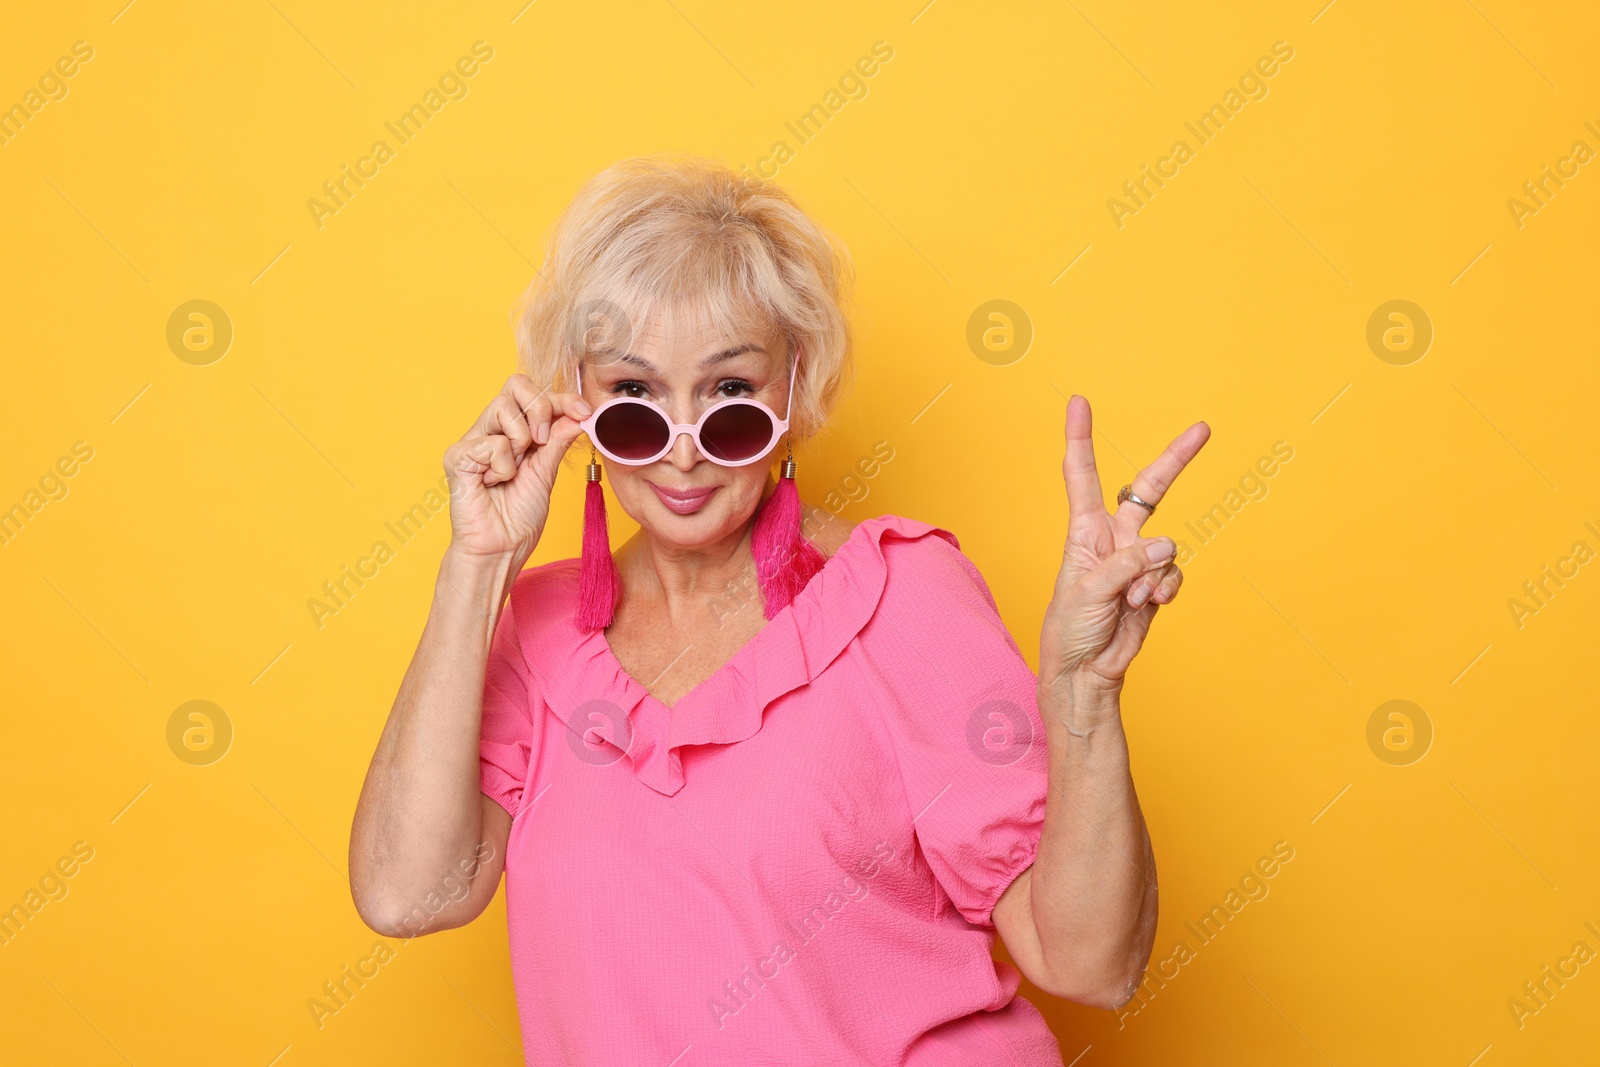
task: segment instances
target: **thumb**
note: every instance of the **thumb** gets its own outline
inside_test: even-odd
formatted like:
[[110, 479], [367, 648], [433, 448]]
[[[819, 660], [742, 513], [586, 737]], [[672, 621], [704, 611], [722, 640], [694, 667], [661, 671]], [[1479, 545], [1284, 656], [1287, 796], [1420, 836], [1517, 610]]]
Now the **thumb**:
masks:
[[1119, 550], [1103, 561], [1082, 579], [1083, 592], [1093, 601], [1102, 603], [1113, 602], [1122, 595], [1133, 581], [1146, 572], [1169, 562], [1175, 553], [1175, 543], [1168, 537], [1143, 538]]
[[553, 479], [554, 471], [572, 444], [584, 434], [577, 421], [562, 414], [551, 423], [549, 438], [545, 444], [531, 447], [523, 459], [526, 464], [533, 465], [537, 463], [543, 471]]
[[563, 454], [579, 437], [583, 435], [583, 431], [578, 421], [566, 415], [561, 415], [555, 419], [551, 425], [550, 436], [545, 447], [554, 449], [557, 455]]

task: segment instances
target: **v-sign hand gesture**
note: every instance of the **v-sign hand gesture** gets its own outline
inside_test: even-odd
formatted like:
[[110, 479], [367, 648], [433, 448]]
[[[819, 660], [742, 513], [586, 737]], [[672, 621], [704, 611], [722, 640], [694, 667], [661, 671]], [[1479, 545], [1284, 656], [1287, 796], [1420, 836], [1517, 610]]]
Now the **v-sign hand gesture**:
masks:
[[[1099, 691], [1118, 691], [1128, 666], [1139, 651], [1159, 605], [1173, 601], [1183, 577], [1173, 559], [1175, 544], [1169, 537], [1142, 537], [1140, 531], [1152, 512], [1130, 500], [1121, 504], [1114, 515], [1106, 510], [1094, 457], [1090, 404], [1077, 394], [1069, 400], [1066, 421], [1066, 454], [1063, 469], [1071, 514], [1062, 564], [1041, 631], [1040, 694], [1053, 693], [1070, 700], [1072, 686], [1086, 684]], [[1154, 506], [1210, 437], [1210, 428], [1202, 421], [1179, 434], [1159, 457], [1138, 474], [1132, 484], [1132, 494]]]

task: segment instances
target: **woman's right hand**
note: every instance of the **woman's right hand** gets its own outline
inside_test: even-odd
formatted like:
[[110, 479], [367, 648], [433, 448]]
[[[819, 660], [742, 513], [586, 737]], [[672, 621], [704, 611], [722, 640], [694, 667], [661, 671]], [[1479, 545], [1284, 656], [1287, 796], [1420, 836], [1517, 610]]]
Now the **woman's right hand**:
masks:
[[540, 389], [528, 376], [515, 374], [462, 438], [447, 449], [442, 461], [450, 483], [451, 548], [474, 556], [511, 559], [518, 568], [527, 561], [542, 536], [559, 461], [580, 433], [579, 422], [593, 411], [577, 393], [554, 393]]

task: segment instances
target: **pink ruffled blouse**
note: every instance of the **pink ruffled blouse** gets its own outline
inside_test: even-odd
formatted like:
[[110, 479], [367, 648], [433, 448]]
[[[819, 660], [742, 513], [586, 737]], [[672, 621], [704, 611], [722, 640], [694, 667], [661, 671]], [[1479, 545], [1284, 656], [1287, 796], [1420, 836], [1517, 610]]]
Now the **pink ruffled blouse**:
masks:
[[579, 561], [568, 559], [528, 569], [518, 576], [495, 632], [484, 689], [480, 788], [514, 817], [505, 862], [511, 961], [527, 1063], [680, 1067], [775, 1065], [1061, 1065], [1060, 1048], [1036, 1007], [1016, 994], [1021, 974], [993, 958], [992, 907], [1035, 856], [1046, 803], [1047, 761], [1033, 675], [1000, 618], [984, 580], [949, 532], [909, 519], [886, 516], [863, 522], [796, 598], [712, 675], [669, 708], [622, 668], [601, 632], [583, 633], [573, 625]]

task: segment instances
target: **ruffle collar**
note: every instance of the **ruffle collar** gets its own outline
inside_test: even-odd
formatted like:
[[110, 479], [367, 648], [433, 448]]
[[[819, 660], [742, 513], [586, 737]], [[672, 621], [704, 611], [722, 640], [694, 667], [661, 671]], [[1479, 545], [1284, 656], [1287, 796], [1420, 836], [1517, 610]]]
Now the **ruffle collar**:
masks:
[[[588, 740], [615, 745], [640, 781], [663, 795], [673, 795], [685, 784], [679, 749], [688, 745], [735, 744], [758, 733], [769, 705], [815, 678], [837, 658], [873, 616], [885, 586], [887, 570], [881, 546], [885, 536], [911, 540], [932, 534], [960, 548], [953, 533], [916, 520], [886, 515], [859, 523], [845, 542], [792, 601], [704, 681], [669, 707], [663, 704], [622, 667], [601, 631], [579, 631], [569, 610], [559, 624], [568, 631], [556, 646], [571, 649], [568, 659], [547, 677], [551, 690], [546, 704], [567, 729], [582, 729]], [[571, 560], [573, 596], [575, 600], [577, 560]]]

